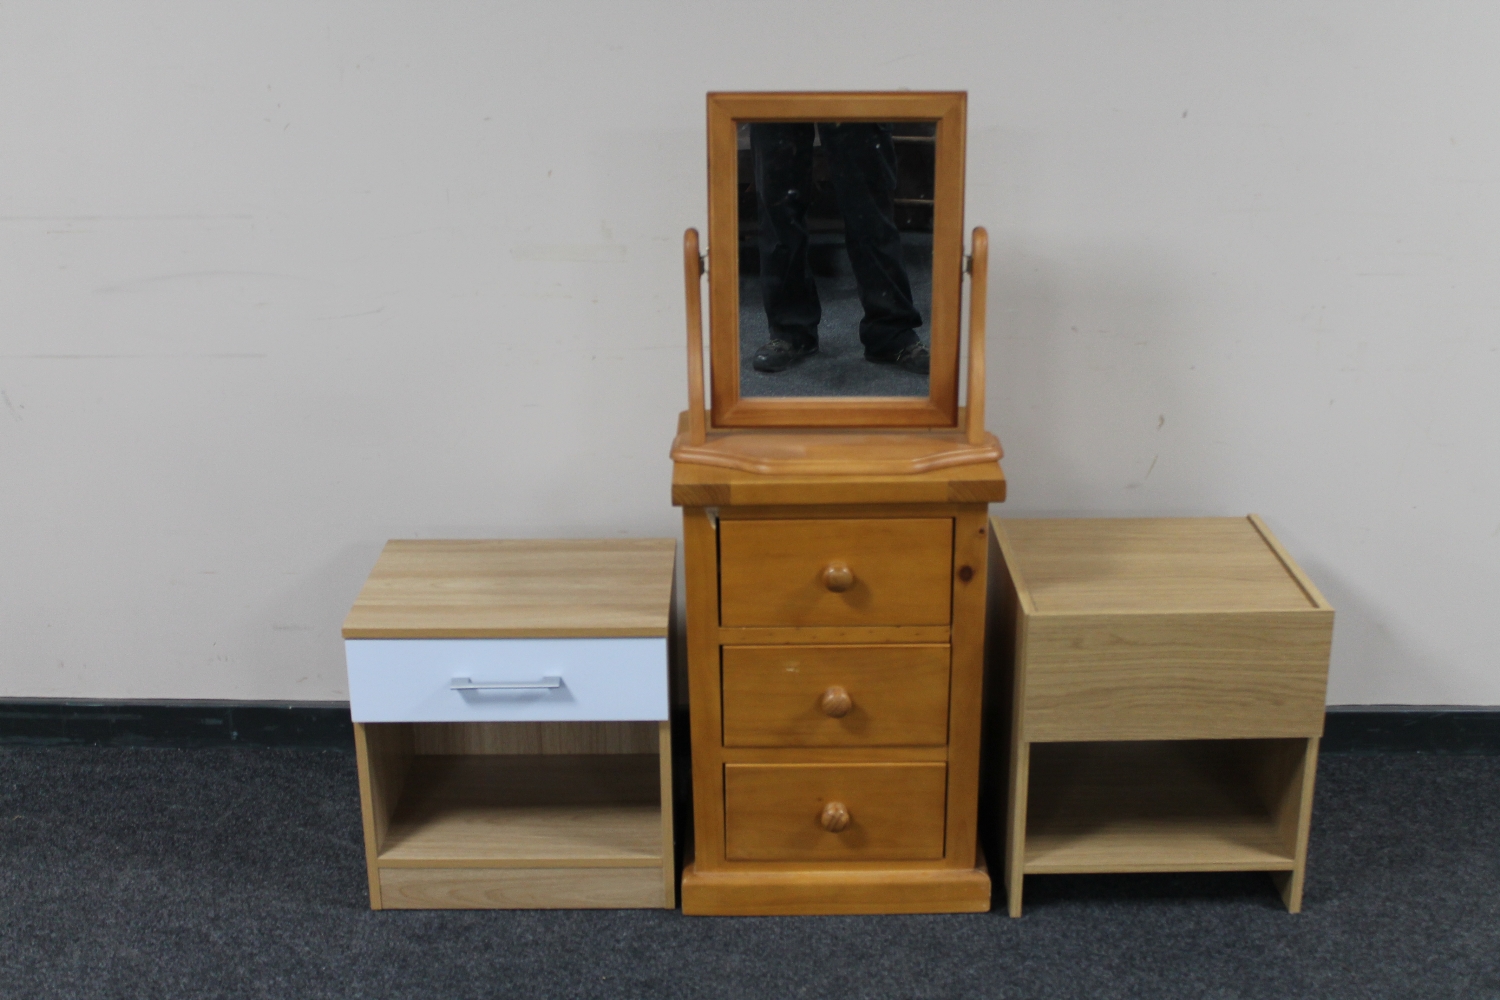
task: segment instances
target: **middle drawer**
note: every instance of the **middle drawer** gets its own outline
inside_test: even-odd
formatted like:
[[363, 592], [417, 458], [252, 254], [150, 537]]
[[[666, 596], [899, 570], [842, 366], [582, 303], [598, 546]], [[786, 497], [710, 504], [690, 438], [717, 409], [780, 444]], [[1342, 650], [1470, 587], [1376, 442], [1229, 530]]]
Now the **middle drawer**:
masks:
[[948, 645], [784, 646], [723, 646], [723, 737], [725, 747], [815, 746], [941, 746], [947, 743], [950, 654]]

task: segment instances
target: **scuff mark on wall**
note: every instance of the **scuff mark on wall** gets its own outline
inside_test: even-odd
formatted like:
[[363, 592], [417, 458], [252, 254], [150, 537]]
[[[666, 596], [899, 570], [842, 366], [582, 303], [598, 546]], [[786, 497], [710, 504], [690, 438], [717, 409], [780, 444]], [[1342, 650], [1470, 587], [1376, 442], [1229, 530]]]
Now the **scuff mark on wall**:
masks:
[[2, 389], [0, 389], [0, 400], [3, 400], [5, 406], [15, 421], [19, 423], [24, 423], [24, 419], [17, 408], [12, 402], [7, 393]]

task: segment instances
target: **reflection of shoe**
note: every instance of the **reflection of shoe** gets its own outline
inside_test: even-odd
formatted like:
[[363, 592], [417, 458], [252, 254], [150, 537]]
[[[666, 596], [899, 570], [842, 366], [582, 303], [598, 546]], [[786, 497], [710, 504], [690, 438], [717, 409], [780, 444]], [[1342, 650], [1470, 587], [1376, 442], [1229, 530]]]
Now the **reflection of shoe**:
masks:
[[865, 354], [866, 359], [880, 364], [890, 364], [912, 373], [922, 375], [928, 375], [930, 367], [930, 351], [924, 344], [916, 342], [890, 355], [879, 355]]
[[805, 357], [817, 352], [817, 345], [799, 346], [782, 339], [773, 339], [765, 344], [757, 351], [753, 361], [754, 369], [762, 372], [773, 373], [785, 370]]

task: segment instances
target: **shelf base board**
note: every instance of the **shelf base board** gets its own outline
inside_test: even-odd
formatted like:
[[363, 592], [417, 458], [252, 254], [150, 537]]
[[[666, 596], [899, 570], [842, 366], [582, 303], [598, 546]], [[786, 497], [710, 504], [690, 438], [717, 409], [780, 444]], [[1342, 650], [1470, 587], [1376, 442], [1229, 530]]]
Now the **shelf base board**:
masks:
[[380, 874], [381, 909], [531, 909], [670, 908], [674, 902], [665, 900], [661, 868], [403, 868], [381, 867]]
[[1093, 862], [1071, 858], [1057, 859], [1041, 856], [1033, 857], [1028, 847], [1028, 856], [1023, 868], [1024, 874], [1088, 874], [1257, 871], [1276, 872], [1292, 871], [1296, 866], [1294, 859], [1286, 858], [1204, 860], [1197, 858], [1190, 860], [1169, 857], [1158, 861], [1136, 860], [1102, 860]]
[[414, 759], [375, 862], [382, 868], [504, 867], [551, 868], [580, 866], [661, 868], [663, 854], [658, 757], [653, 754], [561, 755], [418, 755]]
[[1027, 874], [1196, 871], [1281, 871], [1294, 869], [1297, 860], [1280, 841], [1280, 835], [1269, 817], [1244, 816], [1150, 821], [1103, 820], [1093, 827], [1032, 829], [1028, 830], [1023, 871]]

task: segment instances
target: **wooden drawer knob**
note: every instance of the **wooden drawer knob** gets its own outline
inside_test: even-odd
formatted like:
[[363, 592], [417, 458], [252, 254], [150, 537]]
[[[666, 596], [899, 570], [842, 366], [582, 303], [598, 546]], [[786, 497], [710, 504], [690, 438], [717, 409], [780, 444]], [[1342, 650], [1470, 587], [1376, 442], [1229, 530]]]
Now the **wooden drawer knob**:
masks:
[[828, 688], [821, 696], [819, 706], [823, 713], [832, 718], [841, 718], [847, 715], [853, 706], [852, 698], [844, 687], [835, 685]]
[[820, 823], [825, 830], [832, 833], [838, 833], [846, 829], [850, 823], [852, 818], [846, 806], [842, 802], [833, 801], [826, 804], [820, 815]]
[[823, 580], [828, 590], [837, 593], [848, 591], [854, 585], [854, 575], [848, 564], [841, 562], [833, 562], [826, 567], [823, 574]]

